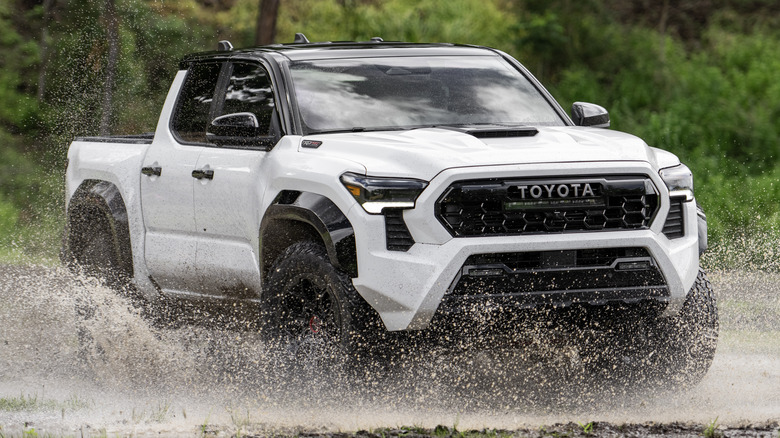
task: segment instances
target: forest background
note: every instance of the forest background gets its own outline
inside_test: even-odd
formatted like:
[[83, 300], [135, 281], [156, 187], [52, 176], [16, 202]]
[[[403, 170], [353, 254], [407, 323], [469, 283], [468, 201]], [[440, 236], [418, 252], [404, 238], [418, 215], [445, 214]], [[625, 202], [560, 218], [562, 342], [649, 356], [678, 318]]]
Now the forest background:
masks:
[[[673, 151], [694, 171], [697, 200], [707, 212], [714, 255], [706, 263], [718, 267], [778, 270], [780, 227], [780, 1], [761, 0], [278, 0], [275, 42], [291, 42], [295, 32], [303, 32], [313, 41], [366, 40], [377, 35], [391, 41], [471, 43], [499, 48], [518, 58], [543, 82], [566, 109], [575, 101], [596, 102], [610, 110], [612, 128], [638, 135], [652, 145]], [[68, 143], [76, 136], [104, 133], [129, 134], [153, 131], [170, 82], [183, 54], [215, 49], [218, 40], [229, 39], [237, 48], [256, 44], [260, 0], [0, 0], [0, 261], [44, 262], [56, 260], [63, 223], [63, 180]]]

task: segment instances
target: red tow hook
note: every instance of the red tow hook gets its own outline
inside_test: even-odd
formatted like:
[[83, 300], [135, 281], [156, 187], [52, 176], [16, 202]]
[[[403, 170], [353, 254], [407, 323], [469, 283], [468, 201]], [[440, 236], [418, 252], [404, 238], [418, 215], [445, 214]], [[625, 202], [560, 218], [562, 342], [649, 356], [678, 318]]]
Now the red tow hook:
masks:
[[316, 334], [320, 332], [322, 324], [322, 321], [316, 316], [312, 316], [309, 321], [309, 328], [311, 332], [312, 333]]

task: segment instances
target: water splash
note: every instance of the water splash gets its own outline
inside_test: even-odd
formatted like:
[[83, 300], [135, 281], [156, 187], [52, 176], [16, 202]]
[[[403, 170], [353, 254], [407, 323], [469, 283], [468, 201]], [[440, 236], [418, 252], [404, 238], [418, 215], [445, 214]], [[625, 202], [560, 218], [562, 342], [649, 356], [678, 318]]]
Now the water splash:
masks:
[[[579, 376], [577, 355], [563, 350], [532, 349], [532, 353], [484, 354], [453, 356], [432, 351], [407, 357], [401, 355], [389, 365], [354, 373], [343, 368], [302, 367], [291, 352], [264, 344], [254, 324], [245, 314], [211, 313], [192, 307], [174, 310], [182, 317], [176, 325], [153, 324], [135, 302], [91, 280], [54, 268], [0, 266], [0, 399], [31, 395], [58, 403], [58, 408], [45, 407], [18, 412], [0, 411], [0, 424], [5, 432], [21, 432], [26, 426], [63, 434], [109, 432], [195, 434], [203, 430], [265, 434], [276, 432], [357, 430], [408, 425], [431, 427], [441, 424], [464, 429], [537, 427], [546, 424], [600, 420], [614, 423], [691, 421], [707, 424], [717, 416], [721, 425], [780, 421], [780, 289], [779, 274], [743, 270], [711, 272], [721, 308], [721, 342], [712, 369], [701, 384], [689, 391], [651, 391], [615, 386], [606, 389]], [[81, 402], [71, 407], [64, 402], [75, 399]]]

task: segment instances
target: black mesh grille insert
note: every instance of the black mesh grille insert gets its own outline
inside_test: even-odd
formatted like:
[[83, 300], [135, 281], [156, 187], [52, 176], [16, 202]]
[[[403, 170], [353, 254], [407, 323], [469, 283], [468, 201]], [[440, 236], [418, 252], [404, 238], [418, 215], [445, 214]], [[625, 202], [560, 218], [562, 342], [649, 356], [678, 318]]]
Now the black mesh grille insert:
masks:
[[495, 298], [507, 303], [533, 306], [539, 304], [565, 304], [576, 302], [625, 301], [668, 296], [668, 289], [664, 278], [652, 257], [645, 248], [609, 248], [605, 249], [592, 249], [471, 255], [465, 262], [458, 277], [449, 292], [449, 297], [476, 298]]
[[670, 209], [663, 228], [663, 234], [667, 236], [670, 239], [680, 238], [684, 236], [684, 227], [683, 204], [686, 198], [682, 197], [670, 198]]
[[384, 209], [383, 213], [385, 217], [386, 241], [386, 246], [388, 250], [399, 251], [406, 251], [413, 246], [415, 242], [412, 237], [403, 219], [403, 210], [399, 209]]
[[635, 229], [647, 229], [658, 207], [658, 198], [651, 183], [645, 177], [581, 177], [564, 180], [560, 179], [526, 180], [485, 180], [463, 181], [453, 183], [437, 201], [436, 216], [454, 237], [522, 234]]

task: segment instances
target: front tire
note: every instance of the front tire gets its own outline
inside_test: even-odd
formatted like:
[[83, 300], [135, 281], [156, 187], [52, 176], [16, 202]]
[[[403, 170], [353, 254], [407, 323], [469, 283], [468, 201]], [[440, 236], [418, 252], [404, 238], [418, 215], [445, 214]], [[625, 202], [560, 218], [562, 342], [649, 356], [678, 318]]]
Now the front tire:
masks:
[[658, 362], [658, 370], [661, 377], [671, 384], [678, 384], [686, 386], [692, 386], [698, 384], [704, 377], [710, 368], [716, 351], [719, 327], [717, 306], [713, 288], [704, 271], [700, 270], [696, 280], [686, 299], [681, 312], [675, 317], [661, 324], [659, 336], [662, 336], [657, 351], [660, 355]]
[[587, 367], [595, 382], [615, 382], [621, 384], [639, 384], [643, 386], [676, 388], [693, 386], [699, 383], [707, 373], [712, 363], [716, 349], [719, 325], [717, 309], [713, 288], [704, 271], [700, 270], [693, 286], [687, 296], [682, 309], [676, 316], [668, 318], [658, 316], [643, 320], [620, 323], [596, 338], [594, 343], [589, 345], [590, 354], [586, 357]]
[[360, 297], [352, 285], [350, 278], [331, 264], [323, 246], [313, 242], [300, 242], [292, 245], [277, 259], [270, 270], [262, 296], [262, 329], [267, 339], [272, 342], [279, 342], [293, 354], [297, 362], [312, 366], [318, 366], [349, 358], [364, 344], [363, 332], [360, 328], [358, 310], [361, 306]]

